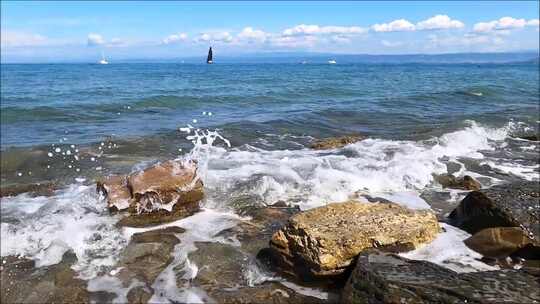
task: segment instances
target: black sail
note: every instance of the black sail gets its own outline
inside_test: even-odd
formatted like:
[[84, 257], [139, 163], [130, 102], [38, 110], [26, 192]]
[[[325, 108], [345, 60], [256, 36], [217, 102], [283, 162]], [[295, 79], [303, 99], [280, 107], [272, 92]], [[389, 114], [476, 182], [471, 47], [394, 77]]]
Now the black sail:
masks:
[[212, 63], [213, 59], [212, 49], [210, 46], [208, 53], [207, 59], [207, 63]]

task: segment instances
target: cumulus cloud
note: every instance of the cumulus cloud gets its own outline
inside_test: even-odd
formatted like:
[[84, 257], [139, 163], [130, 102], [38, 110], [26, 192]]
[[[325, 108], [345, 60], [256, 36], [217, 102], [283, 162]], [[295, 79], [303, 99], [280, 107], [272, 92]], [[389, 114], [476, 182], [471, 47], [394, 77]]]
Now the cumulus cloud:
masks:
[[376, 32], [392, 32], [409, 31], [413, 31], [416, 29], [414, 24], [404, 19], [399, 19], [393, 21], [389, 23], [376, 24], [372, 25], [371, 29]]
[[251, 27], [245, 27], [237, 36], [239, 39], [248, 41], [249, 42], [265, 42], [269, 34], [265, 33], [265, 32], [260, 30], [256, 30]]
[[37, 46], [46, 44], [48, 39], [44, 36], [37, 34], [30, 33], [17, 31], [3, 30], [1, 32], [1, 47], [14, 47], [33, 46]]
[[522, 28], [526, 26], [538, 26], [539, 22], [538, 19], [532, 19], [528, 21], [522, 18], [518, 19], [511, 17], [503, 17], [498, 20], [495, 20], [487, 22], [482, 22], [476, 23], [473, 27], [473, 31], [477, 33], [488, 33], [496, 31], [501, 31], [517, 29]]
[[162, 43], [165, 44], [172, 44], [181, 42], [186, 41], [188, 37], [187, 34], [183, 33], [179, 33], [177, 34], [173, 34], [168, 36], [162, 40]]
[[419, 30], [430, 30], [449, 29], [462, 28], [464, 27], [464, 23], [458, 20], [451, 19], [448, 15], [437, 15], [423, 21], [417, 23], [416, 28]]
[[228, 32], [215, 32], [213, 33], [202, 33], [196, 38], [193, 41], [197, 43], [201, 43], [208, 42], [212, 43], [216, 42], [229, 43], [233, 41], [233, 36]]
[[286, 29], [282, 32], [282, 36], [286, 37], [289, 36], [312, 35], [350, 35], [361, 34], [367, 32], [367, 29], [361, 27], [355, 26], [348, 27], [340, 26], [325, 26], [311, 25], [301, 24], [294, 27]]
[[87, 45], [90, 46], [98, 46], [106, 44], [104, 39], [100, 34], [90, 33], [87, 38]]
[[382, 40], [380, 41], [383, 46], [388, 47], [396, 47], [401, 46], [404, 44], [401, 42], [393, 42], [386, 40]]

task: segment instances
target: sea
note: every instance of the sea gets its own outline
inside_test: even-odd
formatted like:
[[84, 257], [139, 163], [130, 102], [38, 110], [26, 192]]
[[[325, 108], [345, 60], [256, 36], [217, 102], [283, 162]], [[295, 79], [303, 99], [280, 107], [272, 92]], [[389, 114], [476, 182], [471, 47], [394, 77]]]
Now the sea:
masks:
[[[537, 62], [509, 63], [340, 63], [335, 64], [319, 63], [216, 63], [211, 65], [190, 63], [32, 64], [1, 64], [1, 185], [6, 188], [34, 184], [53, 184], [56, 190], [50, 197], [23, 193], [1, 198], [1, 256], [18, 255], [35, 260], [38, 267], [58, 263], [66, 251], [73, 250], [78, 259], [74, 268], [93, 291], [106, 290], [116, 293], [118, 302], [125, 301], [126, 287], [109, 283], [114, 279], [109, 274], [133, 231], [115, 227], [118, 218], [106, 213], [105, 202], [95, 192], [95, 179], [112, 174], [127, 174], [167, 159], [192, 158], [197, 160], [205, 188], [202, 212], [176, 223], [187, 230], [183, 237], [186, 245], [177, 249], [175, 263], [159, 276], [174, 276], [174, 266], [186, 265], [187, 252], [197, 252], [196, 241], [225, 242], [217, 235], [243, 219], [236, 209], [239, 198], [257, 207], [284, 201], [303, 210], [349, 199], [358, 193], [395, 202], [414, 209], [432, 209], [442, 218], [466, 195], [464, 191], [444, 189], [433, 179], [436, 174], [470, 175], [486, 187], [509, 182], [539, 180], [539, 143], [520, 137], [538, 134], [540, 121], [539, 67]], [[448, 225], [443, 234], [427, 249], [409, 253], [408, 257], [431, 260], [458, 271], [492, 269], [460, 242], [469, 235]], [[155, 302], [201, 300], [201, 290], [155, 282]], [[360, 133], [368, 138], [341, 148], [320, 151], [308, 148], [316, 139]], [[258, 282], [276, 275], [253, 270], [259, 277]]]

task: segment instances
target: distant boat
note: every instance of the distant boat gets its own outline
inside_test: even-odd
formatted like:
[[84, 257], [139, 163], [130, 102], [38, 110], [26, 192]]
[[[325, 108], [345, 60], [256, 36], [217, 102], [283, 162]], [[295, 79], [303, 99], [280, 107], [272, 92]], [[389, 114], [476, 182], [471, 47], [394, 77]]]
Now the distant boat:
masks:
[[213, 62], [213, 58], [212, 47], [210, 47], [208, 52], [207, 61], [206, 60], [207, 64], [212, 64]]
[[336, 64], [336, 61], [333, 59], [332, 59], [328, 61], [328, 64]]
[[307, 64], [309, 62], [305, 61], [302, 61], [301, 64]]
[[97, 63], [104, 65], [108, 64], [109, 63], [105, 58], [103, 52], [101, 54], [101, 60]]

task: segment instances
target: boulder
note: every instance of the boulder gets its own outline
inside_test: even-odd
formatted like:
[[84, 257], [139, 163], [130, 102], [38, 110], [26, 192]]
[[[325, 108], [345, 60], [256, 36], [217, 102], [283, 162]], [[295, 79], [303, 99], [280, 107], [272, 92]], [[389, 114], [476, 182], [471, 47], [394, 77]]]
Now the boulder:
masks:
[[435, 179], [443, 188], [447, 188], [467, 190], [481, 190], [481, 184], [469, 175], [466, 175], [461, 178], [458, 178], [450, 174], [445, 174], [441, 175], [435, 175]]
[[111, 211], [126, 211], [130, 215], [121, 219], [118, 224], [124, 226], [143, 227], [173, 221], [191, 215], [199, 210], [198, 202], [203, 198], [203, 185], [196, 175], [197, 168], [196, 163], [173, 160], [161, 163], [127, 176], [113, 176], [105, 178], [97, 183], [97, 190], [107, 198], [108, 206]]
[[149, 231], [141, 233], [137, 233], [132, 236], [130, 242], [121, 255], [118, 265], [121, 269], [118, 275], [125, 282], [129, 282], [133, 277], [151, 287], [157, 277], [174, 258], [171, 254], [174, 248], [180, 241], [175, 235], [186, 231], [179, 227], [169, 227], [162, 229]]
[[106, 197], [109, 210], [112, 212], [114, 212], [127, 209], [133, 201], [130, 189], [128, 187], [127, 180], [127, 176], [119, 175], [112, 175], [114, 176], [109, 176], [97, 182], [97, 191]]
[[341, 303], [504, 303], [536, 303], [540, 301], [540, 290], [538, 286], [539, 279], [538, 272], [526, 270], [506, 270], [463, 273], [458, 273], [430, 262], [410, 260], [393, 254], [384, 253], [374, 250], [370, 250], [359, 255], [356, 266], [343, 290]]
[[365, 137], [360, 135], [346, 135], [348, 136], [333, 137], [317, 140], [310, 145], [310, 148], [317, 150], [322, 150], [340, 148], [352, 143], [365, 139]]
[[[467, 246], [473, 250], [481, 254], [485, 257], [498, 259], [505, 258], [514, 254], [524, 254], [528, 248], [532, 252], [535, 247], [539, 247], [531, 238], [530, 239], [521, 227], [498, 227], [484, 229], [478, 232], [464, 241]], [[538, 251], [539, 248], [535, 249]]]
[[521, 182], [521, 183], [498, 185], [486, 190], [470, 192], [460, 203], [457, 208], [453, 210], [449, 216], [450, 223], [472, 234], [478, 233], [481, 229], [500, 227], [521, 227], [528, 237], [533, 238], [536, 242], [540, 241], [540, 187], [538, 182]]
[[270, 242], [270, 248], [274, 253], [276, 261], [286, 273], [295, 274], [304, 280], [308, 280], [333, 277], [342, 275], [360, 252], [370, 248], [383, 248], [390, 251], [398, 252], [411, 250], [422, 244], [432, 241], [439, 232], [439, 225], [435, 215], [428, 210], [414, 211], [392, 203], [363, 203], [355, 201], [350, 201], [342, 203], [334, 203], [300, 213], [291, 217], [286, 225], [273, 235]]

